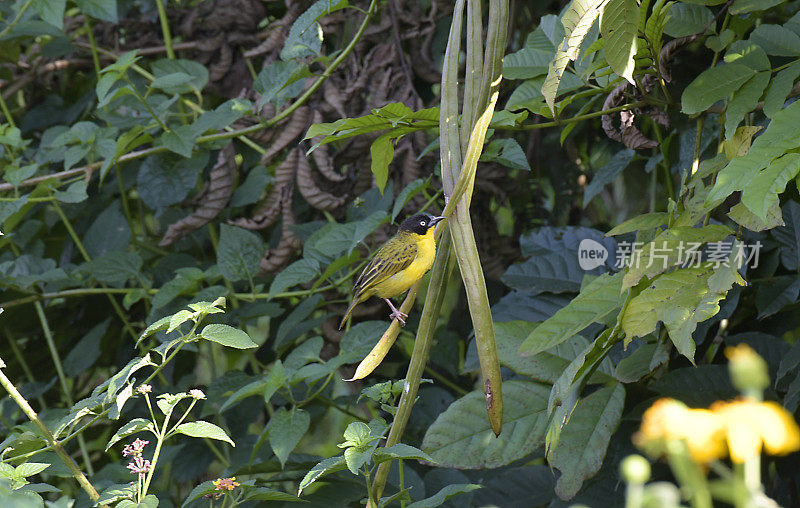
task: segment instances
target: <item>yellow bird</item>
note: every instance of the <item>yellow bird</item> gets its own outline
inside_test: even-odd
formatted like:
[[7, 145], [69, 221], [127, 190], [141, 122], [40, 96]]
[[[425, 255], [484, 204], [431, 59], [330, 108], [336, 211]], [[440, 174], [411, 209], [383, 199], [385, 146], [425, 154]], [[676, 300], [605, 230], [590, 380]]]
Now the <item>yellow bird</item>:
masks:
[[365, 301], [375, 295], [385, 300], [392, 310], [390, 318], [399, 320], [403, 326], [408, 315], [396, 308], [390, 299], [406, 291], [430, 269], [434, 261], [436, 247], [434, 237], [435, 225], [447, 217], [418, 214], [406, 219], [401, 225], [397, 234], [381, 247], [359, 276], [354, 286], [353, 299], [340, 324], [340, 330], [356, 305]]

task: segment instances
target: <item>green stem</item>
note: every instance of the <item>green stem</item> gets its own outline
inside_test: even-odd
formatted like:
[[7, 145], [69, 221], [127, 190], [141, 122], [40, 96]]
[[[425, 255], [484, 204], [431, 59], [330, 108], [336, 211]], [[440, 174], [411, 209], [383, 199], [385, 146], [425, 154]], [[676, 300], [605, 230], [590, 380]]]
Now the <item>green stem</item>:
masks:
[[43, 423], [28, 402], [19, 392], [13, 384], [8, 378], [2, 369], [5, 365], [0, 359], [0, 383], [10, 396], [16, 403], [28, 418], [39, 430], [51, 449], [53, 449], [72, 474], [72, 475], [83, 489], [94, 502], [100, 498], [98, 493], [75, 462], [56, 439], [50, 431]]
[[[150, 105], [147, 101], [145, 97], [140, 94], [131, 80], [126, 77], [125, 76], [125, 80], [128, 84], [130, 89], [135, 97], [141, 102], [150, 114], [164, 131], [167, 132], [171, 130], [168, 127], [158, 116], [152, 109]], [[119, 163], [122, 157], [120, 157], [117, 162]], [[161, 147], [165, 150], [167, 148]]]
[[90, 18], [85, 12], [84, 15], [84, 22], [87, 32], [87, 36], [89, 40], [95, 72], [98, 79], [100, 78], [101, 68], [97, 46], [96, 41], [94, 37], [92, 28]]
[[[37, 301], [34, 305], [45, 337], [48, 348], [50, 353], [68, 406], [72, 407], [74, 403], [62, 364], [55, 343], [54, 339], [41, 303]], [[92, 466], [85, 440], [82, 435], [78, 437], [79, 446], [87, 471], [90, 476], [94, 474], [93, 466]]]
[[21, 6], [17, 13], [15, 17], [0, 33], [0, 39], [2, 39], [22, 18], [24, 14], [27, 10], [32, 4], [34, 0], [27, 0], [26, 3]]
[[164, 422], [160, 433], [157, 439], [156, 448], [151, 463], [151, 467], [147, 475], [142, 491], [142, 497], [146, 496], [156, 467], [162, 445], [167, 435], [167, 428], [172, 411], [169, 411], [165, 416]]
[[163, 0], [156, 0], [156, 3], [166, 50], [167, 57], [170, 59], [175, 59], [175, 53], [173, 47], [167, 16]]
[[2, 111], [8, 122], [12, 127], [16, 128], [16, 125], [9, 109], [1, 93], [0, 96], [0, 108]]

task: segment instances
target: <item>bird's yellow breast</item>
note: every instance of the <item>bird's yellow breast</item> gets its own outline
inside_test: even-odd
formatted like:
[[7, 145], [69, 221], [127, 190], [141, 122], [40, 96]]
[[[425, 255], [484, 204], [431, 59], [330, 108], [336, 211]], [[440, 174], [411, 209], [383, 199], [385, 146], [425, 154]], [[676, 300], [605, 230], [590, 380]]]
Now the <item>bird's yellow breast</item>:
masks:
[[425, 235], [409, 233], [417, 247], [417, 252], [416, 256], [409, 266], [394, 275], [387, 278], [374, 286], [372, 293], [381, 298], [391, 298], [407, 290], [431, 268], [435, 258], [435, 251], [434, 228], [430, 228]]

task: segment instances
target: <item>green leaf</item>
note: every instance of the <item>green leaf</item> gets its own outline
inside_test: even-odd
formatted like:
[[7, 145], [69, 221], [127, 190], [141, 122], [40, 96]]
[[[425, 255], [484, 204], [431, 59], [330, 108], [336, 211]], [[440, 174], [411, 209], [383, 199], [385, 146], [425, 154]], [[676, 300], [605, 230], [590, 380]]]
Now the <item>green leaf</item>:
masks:
[[75, 0], [82, 13], [91, 17], [114, 23], [118, 23], [117, 4], [117, 0]]
[[606, 39], [605, 50], [606, 59], [614, 72], [633, 84], [633, 71], [635, 66], [634, 57], [637, 52], [637, 34], [639, 19], [639, 6], [635, 0], [610, 0], [603, 9], [600, 28], [602, 36]]
[[278, 60], [271, 63], [267, 66], [263, 68], [254, 81], [253, 86], [256, 91], [261, 95], [258, 104], [263, 105], [270, 102], [277, 103], [274, 99], [279, 96], [281, 91], [285, 89], [290, 83], [293, 76], [300, 66], [296, 61], [291, 61], [287, 62]]
[[757, 174], [744, 189], [742, 193], [741, 201], [760, 221], [766, 221], [769, 211], [779, 204], [778, 195], [783, 192], [788, 182], [792, 180], [800, 171], [800, 154], [794, 153], [789, 153], [772, 161], [768, 167]]
[[706, 204], [714, 204], [723, 200], [732, 193], [738, 190], [743, 190], [758, 173], [762, 169], [768, 166], [772, 160], [782, 155], [787, 151], [797, 147], [800, 134], [800, 101], [796, 101], [789, 106], [775, 114], [767, 129], [759, 136], [755, 140], [746, 155], [733, 158], [718, 174], [715, 182], [706, 199]]
[[38, 474], [48, 468], [51, 464], [46, 463], [26, 462], [15, 467], [15, 474], [24, 478]]
[[107, 318], [90, 329], [85, 335], [77, 344], [73, 346], [69, 353], [63, 361], [63, 368], [65, 373], [71, 377], [76, 377], [85, 372], [92, 367], [102, 352], [101, 345], [101, 341], [107, 330], [110, 324], [110, 318]]
[[548, 70], [548, 66], [554, 55], [552, 50], [545, 50], [534, 48], [526, 47], [516, 52], [508, 54], [503, 58], [503, 79], [527, 79], [536, 77], [547, 74]]
[[391, 222], [394, 222], [396, 218], [405, 206], [413, 197], [427, 186], [427, 182], [421, 179], [417, 179], [410, 183], [402, 189], [395, 200], [390, 219]]
[[149, 431], [156, 435], [156, 430], [154, 427], [152, 422], [143, 418], [134, 418], [118, 430], [111, 438], [105, 448], [106, 452], [115, 444], [119, 441], [133, 434], [144, 431]]
[[101, 282], [109, 284], [117, 284], [124, 283], [130, 280], [136, 280], [141, 274], [141, 270], [143, 262], [141, 257], [137, 252], [119, 251], [112, 251], [95, 258], [83, 265], [83, 268], [93, 277]]
[[501, 277], [502, 282], [515, 289], [539, 292], [580, 292], [581, 284], [586, 272], [580, 268], [575, 251], [562, 250], [534, 256], [523, 262], [511, 265]]
[[744, 281], [733, 266], [728, 267], [721, 265], [716, 269], [710, 264], [704, 266], [680, 269], [657, 277], [639, 294], [631, 299], [621, 319], [622, 328], [625, 332], [627, 339], [644, 336], [655, 330], [657, 321], [662, 321], [667, 328], [669, 335], [677, 350], [691, 361], [694, 361], [695, 343], [691, 336], [698, 323], [716, 315], [720, 311], [719, 303], [735, 283], [745, 285]]
[[156, 79], [152, 85], [161, 89], [169, 94], [177, 94], [190, 93], [202, 90], [208, 82], [209, 78], [209, 71], [205, 66], [192, 60], [184, 59], [173, 59], [166, 58], [154, 61], [151, 65], [151, 69]]
[[310, 416], [308, 412], [292, 407], [291, 411], [281, 407], [271, 416], [268, 424], [269, 440], [271, 448], [280, 461], [283, 468], [288, 457], [306, 433], [310, 425]]
[[504, 166], [514, 169], [530, 171], [531, 167], [524, 152], [517, 141], [512, 138], [493, 139], [484, 149], [479, 160], [483, 162], [496, 162]]
[[750, 12], [766, 10], [779, 4], [783, 3], [783, 0], [735, 0], [728, 11], [732, 14], [736, 15]]
[[669, 350], [667, 344], [662, 342], [654, 343], [649, 342], [642, 345], [635, 350], [628, 356], [619, 361], [616, 367], [614, 375], [618, 380], [624, 383], [632, 383], [638, 381], [669, 360]]
[[435, 461], [426, 453], [412, 446], [401, 443], [388, 447], [377, 448], [373, 455], [373, 461], [377, 464], [388, 461], [400, 459], [415, 460], [422, 460], [434, 463]]
[[731, 44], [724, 56], [724, 62], [745, 65], [756, 71], [766, 71], [771, 69], [769, 58], [762, 47], [750, 41], [739, 40]]
[[88, 197], [87, 192], [87, 184], [86, 180], [80, 180], [71, 184], [65, 191], [57, 190], [52, 194], [58, 201], [66, 203], [79, 203], [85, 201]]
[[[532, 356], [523, 356], [519, 355], [519, 349], [523, 341], [537, 325], [533, 323], [522, 321], [510, 321], [508, 322], [495, 322], [498, 354], [501, 364], [519, 374], [527, 376], [544, 383], [555, 383], [570, 363], [582, 352], [586, 349], [589, 343], [585, 338], [577, 335], [547, 350]], [[593, 381], [610, 380], [612, 372], [604, 362], [598, 369], [593, 377]]]
[[370, 146], [371, 166], [371, 170], [375, 178], [377, 187], [382, 193], [388, 179], [388, 167], [394, 156], [394, 146], [393, 141], [395, 137], [394, 132], [391, 131], [378, 137]]
[[199, 335], [204, 339], [229, 347], [240, 349], [244, 349], [253, 348], [258, 346], [249, 336], [247, 333], [242, 330], [223, 324], [210, 324], [205, 326]]
[[541, 93], [552, 113], [555, 117], [555, 99], [558, 94], [559, 86], [568, 62], [577, 58], [582, 43], [594, 22], [600, 14], [600, 6], [603, 2], [596, 0], [572, 0], [562, 17], [562, 22], [565, 34], [558, 50], [549, 65], [546, 79], [541, 86]]
[[252, 279], [258, 273], [261, 259], [265, 251], [264, 243], [258, 235], [242, 228], [221, 224], [220, 229], [220, 238], [217, 250], [217, 261], [221, 274], [232, 283], [245, 279]]
[[557, 494], [564, 499], [570, 499], [578, 492], [585, 480], [593, 476], [600, 469], [608, 447], [611, 436], [618, 426], [625, 400], [625, 389], [620, 383], [596, 391], [580, 401], [562, 431], [558, 445], [550, 451], [548, 457], [550, 465], [562, 471], [555, 488]]
[[707, 7], [679, 2], [672, 5], [668, 12], [668, 17], [663, 31], [672, 37], [678, 38], [687, 36], [702, 32], [706, 27], [710, 27], [710, 23], [713, 18], [713, 14]]
[[752, 231], [758, 232], [774, 228], [784, 224], [779, 203], [773, 202], [767, 211], [765, 219], [761, 219], [751, 212], [744, 204], [740, 203], [731, 208], [727, 215], [738, 224]]
[[778, 312], [788, 305], [790, 305], [796, 302], [800, 293], [800, 278], [795, 275], [784, 275], [770, 278], [757, 287], [755, 302], [759, 313], [757, 318], [762, 319]]
[[668, 222], [669, 214], [665, 212], [649, 212], [627, 220], [607, 232], [605, 236], [615, 236], [636, 231], [646, 231], [666, 225]]
[[[168, 131], [163, 133], [159, 139], [161, 143], [165, 147], [172, 152], [186, 158], [190, 157], [195, 147], [195, 142], [201, 132], [192, 125], [182, 125], [173, 128]], [[203, 168], [204, 164], [201, 166], [193, 165], [193, 167], [199, 171]]]
[[782, 210], [784, 225], [775, 229], [773, 232], [774, 237], [781, 245], [780, 251], [782, 264], [789, 270], [796, 270], [800, 269], [800, 204], [792, 200], [785, 203]]
[[782, 109], [795, 81], [800, 74], [800, 62], [797, 62], [776, 74], [772, 79], [765, 96], [763, 110], [765, 115], [772, 119]]
[[734, 232], [724, 225], [710, 225], [700, 228], [685, 226], [672, 227], [659, 233], [652, 241], [646, 244], [632, 256], [631, 263], [623, 279], [623, 289], [635, 286], [644, 277], [649, 279], [675, 265], [693, 261], [691, 249], [695, 247], [694, 252], [699, 252], [699, 247], [704, 243], [721, 241]]
[[118, 201], [113, 201], [110, 206], [99, 214], [86, 232], [83, 238], [84, 247], [91, 258], [99, 257], [108, 252], [125, 250], [131, 239], [132, 235], [131, 230], [125, 217], [120, 210]]
[[319, 272], [320, 265], [315, 259], [301, 259], [291, 264], [279, 272], [274, 278], [269, 290], [271, 296], [284, 292], [290, 287], [311, 281]]
[[317, 21], [321, 17], [349, 6], [347, 0], [318, 0], [299, 16], [293, 24], [285, 41], [280, 56], [283, 61], [318, 54], [321, 48], [322, 36], [322, 31]]
[[235, 443], [228, 436], [223, 429], [212, 423], [203, 421], [196, 421], [180, 424], [174, 431], [191, 437], [206, 438], [224, 441], [235, 447]]
[[771, 72], [766, 71], [758, 73], [745, 83], [736, 91], [734, 92], [726, 111], [725, 125], [726, 139], [732, 138], [738, 126], [744, 118], [746, 114], [754, 110], [759, 100], [770, 81]]
[[800, 56], [800, 36], [787, 28], [779, 25], [771, 24], [759, 24], [751, 33], [749, 39], [763, 48], [769, 55], [795, 57]]
[[635, 151], [630, 149], [623, 149], [616, 153], [609, 162], [598, 169], [591, 181], [584, 191], [583, 207], [585, 208], [594, 197], [602, 191], [605, 186], [615, 180], [620, 173], [631, 163], [635, 155]]
[[346, 469], [347, 467], [344, 457], [340, 455], [323, 460], [306, 473], [306, 474], [299, 484], [298, 495], [302, 495], [302, 491], [312, 483], [324, 476], [336, 472]]
[[35, 0], [32, 5], [35, 11], [38, 13], [42, 20], [46, 21], [60, 30], [63, 29], [63, 20], [66, 3], [66, 0]]
[[755, 75], [755, 71], [748, 66], [737, 64], [723, 64], [705, 70], [686, 87], [681, 98], [682, 111], [687, 114], [695, 114], [706, 110], [716, 102], [727, 98], [747, 81]]
[[594, 322], [602, 322], [604, 318], [620, 307], [622, 302], [622, 281], [623, 271], [612, 275], [604, 274], [594, 279], [582, 289], [580, 293], [567, 305], [561, 309], [531, 332], [520, 347], [520, 352], [524, 355], [533, 355], [547, 350], [569, 339]]
[[153, 210], [158, 210], [182, 201], [196, 185], [201, 172], [208, 162], [209, 158], [208, 152], [202, 151], [188, 159], [180, 158], [167, 154], [158, 154], [148, 157], [142, 164], [137, 179], [137, 190], [142, 201]]
[[295, 338], [301, 334], [306, 332], [321, 324], [325, 317], [315, 319], [311, 319], [311, 315], [322, 300], [322, 295], [317, 294], [305, 299], [298, 305], [285, 317], [278, 327], [273, 344], [273, 349], [276, 349], [288, 340]]
[[508, 464], [531, 453], [542, 444], [547, 420], [546, 412], [548, 388], [538, 384], [524, 381], [512, 380], [503, 383], [504, 411], [504, 428], [499, 437], [495, 437], [486, 418], [485, 397], [482, 389], [474, 391], [451, 404], [445, 412], [441, 413], [427, 431], [423, 440], [422, 448], [442, 467], [451, 467], [471, 469], [493, 468]]
[[425, 499], [408, 504], [406, 508], [432, 508], [440, 506], [451, 498], [460, 494], [468, 493], [481, 488], [481, 485], [471, 484], [451, 484], [444, 487], [434, 495]]
[[682, 401], [692, 407], [707, 407], [715, 401], [731, 399], [738, 394], [731, 384], [728, 367], [724, 365], [699, 365], [689, 367], [674, 369], [666, 373], [649, 385], [649, 389], [658, 394], [665, 397], [672, 397]]

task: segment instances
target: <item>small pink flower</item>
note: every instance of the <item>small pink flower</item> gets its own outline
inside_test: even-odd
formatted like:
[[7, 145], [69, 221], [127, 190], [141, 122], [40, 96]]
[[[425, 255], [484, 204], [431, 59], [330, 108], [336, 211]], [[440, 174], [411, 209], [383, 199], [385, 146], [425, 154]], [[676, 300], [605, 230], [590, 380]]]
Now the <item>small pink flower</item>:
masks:
[[195, 399], [198, 400], [206, 399], [206, 396], [202, 390], [198, 389], [191, 389], [189, 392], [190, 396]]
[[152, 391], [152, 386], [148, 384], [141, 384], [137, 389], [137, 393], [142, 394], [151, 393]]
[[131, 463], [128, 464], [127, 467], [131, 472], [133, 474], [138, 474], [142, 477], [151, 470], [151, 461], [144, 459], [140, 456], [136, 456]]
[[142, 453], [144, 448], [150, 441], [142, 440], [138, 438], [130, 444], [125, 446], [122, 453], [124, 457], [132, 456], [140, 456]]

